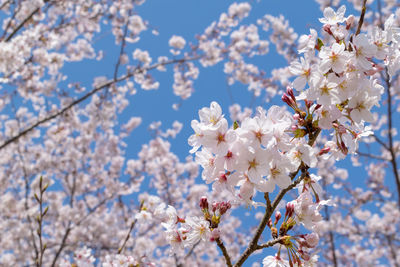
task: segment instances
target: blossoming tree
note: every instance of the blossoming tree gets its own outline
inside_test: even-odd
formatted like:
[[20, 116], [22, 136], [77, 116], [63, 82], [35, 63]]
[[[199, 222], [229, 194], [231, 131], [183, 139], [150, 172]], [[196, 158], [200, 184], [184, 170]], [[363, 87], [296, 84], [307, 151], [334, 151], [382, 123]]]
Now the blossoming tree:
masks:
[[[143, 0], [19, 0], [0, 0], [3, 30], [0, 39], [1, 122], [0, 127], [0, 265], [5, 266], [335, 266], [400, 266], [400, 182], [398, 162], [400, 143], [397, 136], [400, 88], [400, 5], [394, 1], [317, 1], [321, 7], [320, 28], [310, 29], [307, 35], [297, 35], [284, 18], [265, 15], [252, 23], [245, 20], [252, 10], [248, 2], [234, 3], [191, 42], [175, 34], [169, 40], [169, 54], [153, 59], [150, 52], [136, 47], [140, 37], [152, 27], [137, 11]], [[179, 137], [183, 124], [177, 121], [165, 131], [158, 121], [149, 125], [151, 140], [143, 144], [137, 156], [129, 159], [125, 154], [131, 145], [126, 140], [143, 119], [133, 116], [124, 124], [119, 117], [138, 89], [155, 90], [160, 85], [155, 72], [173, 72], [173, 91], [182, 101], [172, 107], [177, 110], [191, 97], [200, 71], [222, 66], [229, 85], [240, 83], [257, 99], [264, 100], [260, 107], [222, 106], [218, 102], [205, 103], [191, 123], [192, 135], [186, 140], [191, 148], [183, 156], [174, 154], [171, 140]], [[96, 39], [105, 31], [111, 31], [119, 52], [111, 72], [92, 79], [91, 87], [70, 79], [64, 65], [96, 59], [101, 65], [104, 52], [96, 46]], [[250, 61], [254, 57], [265, 57], [272, 43], [287, 65], [268, 73]], [[368, 172], [349, 175], [346, 169], [338, 166], [338, 161], [363, 167]], [[261, 37], [260, 30], [269, 33], [268, 38]]]

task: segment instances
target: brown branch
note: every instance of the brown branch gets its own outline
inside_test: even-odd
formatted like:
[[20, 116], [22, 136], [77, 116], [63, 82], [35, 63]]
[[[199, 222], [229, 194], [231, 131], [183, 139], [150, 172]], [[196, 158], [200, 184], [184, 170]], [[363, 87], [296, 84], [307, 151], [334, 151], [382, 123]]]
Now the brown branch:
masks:
[[357, 30], [355, 35], [358, 35], [360, 33], [362, 25], [363, 24], [366, 11], [366, 4], [367, 0], [363, 0], [363, 2], [361, 14], [358, 25]]
[[392, 237], [388, 235], [387, 234], [386, 238], [388, 242], [388, 247], [389, 245], [391, 255], [393, 259], [394, 266], [396, 267], [400, 267], [399, 263], [398, 265], [397, 257], [397, 253], [393, 247]]
[[[121, 253], [125, 247], [130, 237], [130, 235], [132, 231], [133, 230], [136, 223], [137, 223], [137, 219], [135, 218], [131, 224], [130, 228], [126, 236], [123, 244], [118, 250], [117, 254], [121, 254]], [[139, 207], [139, 213], [142, 210], [144, 202], [142, 201]]]
[[386, 85], [386, 89], [388, 100], [387, 110], [388, 120], [388, 129], [389, 147], [389, 151], [391, 155], [391, 160], [390, 160], [395, 178], [396, 185], [398, 194], [398, 205], [400, 208], [400, 176], [399, 176], [397, 164], [396, 159], [396, 154], [394, 149], [393, 140], [393, 124], [392, 111], [392, 107], [391, 86], [391, 81], [390, 83], [387, 67], [385, 67], [385, 72], [386, 74], [385, 79]]
[[355, 152], [360, 156], [369, 158], [383, 161], [390, 161], [390, 160], [380, 156], [376, 155], [363, 152], [359, 151]]
[[[389, 145], [384, 146], [389, 152], [391, 156], [391, 160], [390, 160], [392, 167], [395, 179], [398, 195], [398, 205], [400, 208], [400, 176], [398, 170], [396, 159], [396, 154], [394, 150], [393, 141], [393, 135], [392, 130], [393, 126], [392, 109], [392, 100], [390, 88], [391, 88], [391, 83], [390, 78], [387, 67], [385, 68], [384, 76], [381, 71], [381, 76], [384, 80], [386, 85], [386, 90], [388, 101], [387, 109], [388, 123], [388, 131]], [[381, 4], [378, 0], [378, 10], [380, 23], [380, 27], [383, 29], [382, 15]], [[377, 137], [374, 138], [378, 141]]]
[[372, 135], [377, 142], [378, 143], [384, 147], [387, 151], [390, 151], [390, 149], [388, 145], [382, 140], [377, 136], [374, 134]]
[[40, 177], [39, 184], [39, 188], [40, 192], [38, 196], [36, 193], [34, 194], [35, 198], [39, 205], [39, 214], [36, 219], [38, 224], [37, 234], [39, 239], [39, 253], [36, 258], [35, 261], [37, 267], [41, 267], [43, 264], [43, 256], [46, 249], [46, 245], [43, 241], [43, 219], [46, 214], [47, 214], [48, 208], [47, 206], [43, 211], [43, 197], [44, 193], [48, 187], [48, 183], [47, 185], [43, 185], [43, 177]]
[[120, 82], [130, 78], [137, 74], [152, 70], [158, 67], [187, 61], [191, 61], [196, 60], [200, 58], [200, 56], [194, 56], [196, 57], [189, 58], [175, 59], [159, 63], [154, 64], [148, 67], [139, 67], [135, 68], [132, 72], [122, 76], [115, 80], [113, 79], [108, 81], [102, 85], [93, 89], [89, 92], [81, 97], [75, 100], [63, 108], [59, 110], [53, 114], [46, 117], [38, 121], [16, 135], [8, 139], [2, 144], [0, 146], [0, 150], [24, 136], [39, 126], [63, 114], [75, 106], [87, 99], [91, 96], [100, 91], [111, 86], [112, 84]]
[[223, 254], [223, 255], [225, 258], [226, 263], [228, 267], [232, 267], [232, 265], [230, 257], [221, 239], [217, 237], [216, 242], [218, 246], [221, 250]]

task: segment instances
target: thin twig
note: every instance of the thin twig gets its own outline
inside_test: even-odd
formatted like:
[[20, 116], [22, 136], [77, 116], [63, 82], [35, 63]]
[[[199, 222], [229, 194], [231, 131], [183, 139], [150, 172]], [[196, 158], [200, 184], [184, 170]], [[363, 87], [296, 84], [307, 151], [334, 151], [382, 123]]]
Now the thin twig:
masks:
[[228, 267], [232, 267], [231, 259], [221, 239], [217, 237], [216, 242], [218, 246], [221, 250], [225, 259], [226, 263]]
[[286, 236], [282, 236], [282, 237], [277, 238], [269, 241], [263, 244], [257, 246], [257, 249], [261, 249], [271, 247], [276, 244], [280, 243], [286, 238], [287, 238]]
[[367, 0], [363, 0], [362, 10], [361, 13], [358, 25], [357, 30], [355, 35], [358, 35], [360, 33], [362, 25], [363, 24], [366, 11], [366, 4]]
[[355, 152], [360, 156], [369, 158], [383, 161], [390, 161], [390, 160], [380, 156], [376, 155], [363, 152], [359, 151]]
[[[124, 249], [130, 237], [131, 233], [134, 228], [135, 224], [137, 223], [137, 219], [135, 218], [131, 224], [130, 228], [126, 236], [123, 244], [118, 250], [117, 254], [121, 254], [121, 253]], [[144, 202], [142, 201], [139, 207], [139, 213], [142, 210]]]
[[[400, 176], [398, 170], [396, 159], [396, 154], [394, 149], [393, 140], [393, 135], [392, 131], [393, 129], [392, 106], [391, 88], [392, 84], [391, 83], [390, 78], [387, 67], [385, 67], [384, 74], [384, 76], [381, 71], [381, 76], [384, 80], [386, 85], [386, 90], [388, 101], [387, 109], [388, 123], [388, 133], [389, 145], [384, 147], [390, 152], [391, 158], [391, 160], [390, 160], [392, 167], [395, 179], [398, 195], [398, 205], [400, 208]], [[381, 27], [382, 28], [383, 28], [382, 21], [382, 12], [379, 0], [378, 3], [378, 9]]]
[[46, 245], [43, 241], [43, 232], [42, 234], [43, 228], [43, 219], [46, 214], [48, 210], [47, 206], [43, 211], [43, 196], [48, 186], [48, 185], [43, 186], [43, 177], [40, 177], [39, 184], [39, 188], [40, 192], [39, 197], [36, 193], [34, 194], [35, 198], [39, 205], [39, 214], [37, 217], [38, 226], [37, 233], [39, 240], [39, 255], [37, 255], [36, 261], [36, 265], [37, 267], [41, 267], [43, 264], [43, 256], [46, 249]]

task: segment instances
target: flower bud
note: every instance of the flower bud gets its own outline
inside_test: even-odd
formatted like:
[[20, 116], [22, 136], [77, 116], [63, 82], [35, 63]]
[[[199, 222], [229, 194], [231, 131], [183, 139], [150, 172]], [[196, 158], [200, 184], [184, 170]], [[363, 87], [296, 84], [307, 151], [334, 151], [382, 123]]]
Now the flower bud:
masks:
[[276, 225], [279, 221], [282, 216], [280, 212], [278, 210], [275, 214], [275, 220], [274, 224]]
[[294, 95], [293, 90], [292, 88], [288, 86], [287, 89], [286, 93], [288, 94], [286, 95], [289, 95], [293, 101], [294, 102], [296, 102], [296, 99]]
[[323, 30], [329, 34], [329, 35], [333, 35], [333, 34], [330, 28], [331, 28], [331, 25], [327, 24], [326, 23], [323, 27]]
[[346, 30], [349, 30], [352, 26], [354, 22], [355, 18], [353, 15], [351, 15], [347, 18], [346, 23]]
[[294, 103], [292, 99], [285, 93], [283, 93], [282, 97], [282, 101], [289, 105], [290, 107], [294, 107]]
[[270, 229], [272, 226], [272, 221], [270, 217], [267, 224]]
[[278, 233], [277, 228], [273, 227], [271, 229], [271, 234], [274, 239], [278, 238]]
[[329, 153], [330, 149], [330, 147], [323, 147], [325, 148], [321, 149], [318, 155], [321, 156], [321, 155]]
[[227, 210], [231, 208], [231, 204], [228, 202], [222, 202], [220, 205], [219, 209], [220, 215], [221, 215], [225, 214]]
[[221, 203], [216, 202], [215, 201], [212, 205], [212, 211], [215, 212], [218, 208], [219, 210], [220, 204]]
[[294, 213], [294, 203], [290, 202], [289, 201], [286, 205], [286, 210], [285, 217], [292, 217]]
[[209, 206], [208, 202], [207, 197], [203, 196], [204, 197], [201, 197], [199, 205], [202, 210], [206, 210], [204, 209], [208, 210], [208, 204]]

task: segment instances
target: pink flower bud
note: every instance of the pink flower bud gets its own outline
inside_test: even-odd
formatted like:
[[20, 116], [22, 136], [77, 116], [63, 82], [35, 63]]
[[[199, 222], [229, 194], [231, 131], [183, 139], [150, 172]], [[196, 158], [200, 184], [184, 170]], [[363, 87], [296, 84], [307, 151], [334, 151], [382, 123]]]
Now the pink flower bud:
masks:
[[221, 203], [216, 202], [215, 201], [212, 205], [212, 211], [215, 212], [218, 208], [219, 210], [220, 204]]
[[331, 29], [330, 30], [331, 26], [332, 25], [326, 24], [323, 26], [323, 30], [327, 32], [329, 35], [333, 35]]
[[355, 18], [353, 15], [351, 15], [347, 18], [346, 23], [346, 30], [349, 30], [352, 26], [354, 22]]
[[294, 102], [296, 102], [296, 99], [294, 95], [293, 90], [292, 88], [288, 86], [287, 89], [286, 93], [288, 94], [286, 95], [289, 95], [293, 101]]
[[278, 210], [275, 214], [275, 220], [274, 224], [276, 225], [279, 221], [282, 216], [280, 212]]
[[301, 116], [297, 113], [293, 115], [293, 119], [296, 120], [298, 120], [300, 117]]
[[321, 149], [318, 155], [320, 156], [324, 154], [326, 154], [330, 151], [330, 147], [323, 147], [325, 148]]
[[199, 205], [202, 210], [207, 209], [208, 209], [208, 204], [209, 206], [208, 202], [207, 197], [203, 196], [204, 197], [201, 197]]
[[225, 214], [227, 210], [231, 208], [231, 204], [228, 202], [222, 202], [220, 205], [219, 209], [220, 215], [221, 215]]
[[290, 98], [285, 92], [282, 97], [282, 101], [284, 102], [290, 106], [294, 105], [293, 104], [292, 101], [294, 100], [290, 99]]
[[294, 203], [290, 202], [289, 201], [286, 205], [286, 210], [285, 217], [292, 217], [294, 213]]

